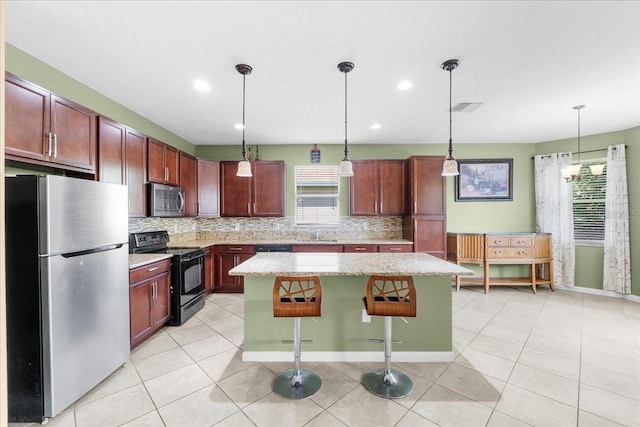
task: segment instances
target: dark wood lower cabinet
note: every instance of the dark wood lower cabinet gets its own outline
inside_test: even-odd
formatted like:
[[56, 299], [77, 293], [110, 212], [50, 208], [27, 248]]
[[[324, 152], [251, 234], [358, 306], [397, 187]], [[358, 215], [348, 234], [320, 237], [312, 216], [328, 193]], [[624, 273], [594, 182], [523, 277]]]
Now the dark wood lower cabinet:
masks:
[[251, 245], [221, 245], [214, 248], [214, 267], [216, 280], [214, 286], [214, 292], [229, 292], [242, 293], [244, 290], [244, 283], [243, 276], [235, 276], [229, 275], [229, 270], [252, 257], [255, 253], [255, 246]]
[[163, 326], [170, 316], [170, 260], [165, 260], [140, 267], [130, 270], [130, 337], [131, 349], [142, 342]]

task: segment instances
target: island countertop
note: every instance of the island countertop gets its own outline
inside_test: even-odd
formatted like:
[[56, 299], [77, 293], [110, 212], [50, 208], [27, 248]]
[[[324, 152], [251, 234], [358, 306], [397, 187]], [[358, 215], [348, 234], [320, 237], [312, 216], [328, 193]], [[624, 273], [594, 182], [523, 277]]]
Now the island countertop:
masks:
[[272, 253], [259, 253], [229, 271], [229, 275], [242, 276], [310, 275], [333, 276], [393, 275], [434, 276], [473, 275], [473, 271], [424, 253]]

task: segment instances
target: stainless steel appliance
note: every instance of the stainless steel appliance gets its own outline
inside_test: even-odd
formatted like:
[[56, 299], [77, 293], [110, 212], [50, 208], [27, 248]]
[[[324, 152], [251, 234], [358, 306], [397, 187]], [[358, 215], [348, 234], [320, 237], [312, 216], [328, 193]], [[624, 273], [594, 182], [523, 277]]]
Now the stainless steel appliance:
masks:
[[171, 270], [171, 316], [167, 323], [168, 325], [177, 326], [182, 324], [205, 306], [204, 285], [204, 267], [205, 253], [203, 249], [191, 247], [167, 247], [170, 239], [167, 231], [154, 231], [152, 232], [140, 232], [130, 234], [129, 240], [131, 253], [164, 253], [172, 255]]
[[149, 193], [149, 216], [156, 217], [179, 217], [184, 215], [185, 211], [185, 197], [184, 192], [181, 188], [155, 183], [148, 183]]
[[256, 248], [255, 249], [256, 253], [261, 252], [291, 252], [292, 250], [291, 245], [289, 244], [259, 244], [254, 247]]
[[58, 414], [126, 362], [129, 357], [128, 220], [127, 207], [128, 195], [126, 186], [58, 176], [21, 176], [5, 178], [6, 194], [7, 333], [9, 422], [41, 422]]

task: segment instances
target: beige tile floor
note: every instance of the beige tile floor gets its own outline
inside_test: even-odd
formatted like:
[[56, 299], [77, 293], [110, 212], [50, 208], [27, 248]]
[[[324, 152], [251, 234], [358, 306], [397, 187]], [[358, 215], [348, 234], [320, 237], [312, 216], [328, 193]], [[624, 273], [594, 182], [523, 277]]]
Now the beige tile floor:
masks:
[[406, 398], [395, 400], [380, 399], [366, 391], [359, 383], [361, 373], [378, 363], [310, 363], [305, 367], [312, 367], [323, 379], [322, 389], [310, 398], [298, 401], [285, 400], [271, 393], [270, 384], [277, 372], [290, 368], [290, 363], [249, 363], [241, 361], [243, 334], [243, 295], [229, 294], [210, 294], [203, 310], [182, 327], [167, 327], [133, 351], [129, 362], [60, 415], [49, 421], [49, 426], [173, 426], [186, 427], [209, 426], [490, 426], [640, 426], [640, 304], [624, 300], [563, 291], [552, 292], [542, 288], [536, 296], [526, 288], [504, 288], [492, 288], [487, 296], [477, 288], [465, 288], [453, 295], [453, 331], [455, 358], [454, 363], [399, 363], [395, 366], [409, 374], [414, 382], [414, 391]]

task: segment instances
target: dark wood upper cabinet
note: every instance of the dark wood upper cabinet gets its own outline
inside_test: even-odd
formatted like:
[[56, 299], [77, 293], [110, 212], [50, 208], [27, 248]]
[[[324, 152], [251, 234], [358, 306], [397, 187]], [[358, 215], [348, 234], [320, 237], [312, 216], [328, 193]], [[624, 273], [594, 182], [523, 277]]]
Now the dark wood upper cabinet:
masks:
[[145, 135], [130, 128], [126, 128], [125, 135], [125, 181], [128, 187], [129, 201], [129, 217], [145, 217], [147, 212], [146, 195], [146, 162], [147, 158], [146, 141]]
[[98, 180], [104, 182], [119, 184], [125, 184], [125, 170], [126, 148], [125, 144], [126, 126], [101, 116], [98, 119]]
[[371, 216], [382, 215], [402, 215], [405, 210], [405, 160], [360, 160], [353, 163], [354, 176], [350, 178], [350, 215], [356, 216], [361, 215]]
[[221, 216], [284, 216], [285, 204], [285, 161], [258, 161], [252, 162], [252, 177], [236, 177], [237, 161], [221, 161], [220, 165], [221, 187]]
[[253, 175], [253, 186], [252, 193], [253, 199], [252, 216], [274, 216], [272, 217], [284, 216], [285, 204], [285, 165], [284, 161], [257, 161], [252, 163]]
[[221, 205], [221, 216], [231, 216], [246, 217], [251, 216], [251, 197], [252, 177], [236, 177], [238, 161], [220, 161], [221, 189], [220, 199]]
[[148, 137], [147, 142], [148, 158], [147, 156], [148, 180], [151, 182], [176, 186], [179, 186], [179, 150], [155, 139]]
[[198, 217], [220, 217], [220, 162], [216, 161], [201, 159], [197, 159], [197, 169], [198, 177], [197, 181], [198, 193]]
[[407, 159], [407, 165], [409, 185], [409, 193], [408, 214], [415, 215], [444, 215], [446, 212], [446, 180], [441, 174], [444, 157], [438, 156], [418, 156]]
[[96, 173], [96, 154], [97, 146], [96, 113], [78, 104], [55, 95], [39, 87], [7, 73], [5, 77], [6, 155], [9, 159], [53, 166], [61, 168], [90, 173]]
[[98, 122], [98, 180], [111, 183], [128, 185], [129, 204], [129, 217], [146, 217], [146, 193], [145, 188], [146, 144], [144, 135], [119, 123], [99, 115]]
[[185, 216], [189, 217], [193, 217], [197, 216], [197, 209], [198, 201], [197, 196], [198, 192], [197, 187], [197, 165], [196, 158], [180, 151], [179, 156], [179, 165], [180, 175], [179, 186], [185, 191]]

